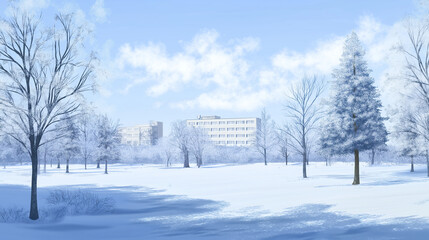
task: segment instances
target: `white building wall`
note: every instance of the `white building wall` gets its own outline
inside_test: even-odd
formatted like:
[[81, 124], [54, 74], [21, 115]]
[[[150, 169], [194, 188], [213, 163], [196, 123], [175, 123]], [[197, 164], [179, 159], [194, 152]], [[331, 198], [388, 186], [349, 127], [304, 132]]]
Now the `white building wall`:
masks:
[[127, 127], [122, 127], [118, 129], [121, 135], [121, 143], [135, 146], [146, 145], [154, 145], [163, 135], [163, 122], [152, 122], [149, 124], [144, 124]]
[[260, 128], [260, 118], [221, 118], [218, 116], [206, 116], [204, 117], [199, 117], [199, 119], [193, 119], [187, 120], [187, 126], [199, 127], [205, 129], [210, 139], [213, 143], [217, 145], [232, 146], [250, 146], [252, 143], [257, 129]]

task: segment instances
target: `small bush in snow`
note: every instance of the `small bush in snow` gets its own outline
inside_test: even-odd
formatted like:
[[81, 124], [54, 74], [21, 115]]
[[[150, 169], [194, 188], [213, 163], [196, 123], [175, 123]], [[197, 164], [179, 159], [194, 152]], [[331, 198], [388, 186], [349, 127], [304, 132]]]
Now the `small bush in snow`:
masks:
[[21, 223], [27, 221], [28, 217], [28, 212], [26, 211], [22, 208], [11, 208], [7, 209], [5, 208], [1, 208], [0, 211], [0, 223]]
[[77, 190], [79, 191], [61, 190], [53, 190], [47, 199], [48, 202], [51, 206], [62, 207], [66, 209], [66, 213], [70, 215], [82, 215], [86, 214], [95, 215], [99, 214], [108, 213], [112, 211], [114, 204], [113, 199], [106, 197], [102, 198], [93, 193], [87, 191]]
[[67, 213], [67, 208], [63, 206], [52, 206], [47, 209], [42, 209], [41, 208], [39, 221], [42, 222], [46, 223], [57, 222], [63, 219]]

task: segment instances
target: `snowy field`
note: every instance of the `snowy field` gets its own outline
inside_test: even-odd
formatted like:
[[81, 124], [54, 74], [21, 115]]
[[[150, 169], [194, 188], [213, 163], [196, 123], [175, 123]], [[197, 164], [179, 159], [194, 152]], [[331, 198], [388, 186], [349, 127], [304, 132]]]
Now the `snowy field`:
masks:
[[[214, 165], [197, 168], [184, 169], [179, 166], [168, 168], [157, 165], [134, 166], [112, 165], [108, 175], [103, 174], [103, 169], [96, 169], [92, 164], [88, 170], [84, 170], [81, 165], [71, 165], [71, 174], [65, 174], [64, 169], [48, 168], [48, 172], [39, 175], [39, 207], [42, 211], [48, 207], [46, 199], [50, 192], [56, 189], [75, 191], [79, 189], [94, 192], [101, 197], [108, 197], [114, 199], [114, 206], [111, 212], [99, 215], [84, 215], [66, 216], [61, 221], [40, 223], [0, 223], [1, 239], [206, 239], [429, 239], [429, 180], [426, 176], [426, 165], [417, 165], [414, 173], [409, 173], [409, 165], [361, 166], [361, 185], [352, 187], [353, 165], [348, 163], [335, 163], [328, 167], [321, 163], [310, 163], [308, 170], [309, 179], [303, 179], [301, 165], [297, 164], [286, 166], [280, 163], [266, 165], [260, 164], [238, 165]], [[14, 166], [0, 169], [0, 209], [22, 208], [27, 211], [29, 203], [30, 166]]]

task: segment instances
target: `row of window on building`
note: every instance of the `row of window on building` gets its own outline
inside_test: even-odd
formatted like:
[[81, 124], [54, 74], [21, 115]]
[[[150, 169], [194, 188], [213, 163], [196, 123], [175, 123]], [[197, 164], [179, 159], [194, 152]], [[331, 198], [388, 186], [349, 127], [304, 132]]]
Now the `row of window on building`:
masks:
[[254, 124], [255, 122], [255, 120], [239, 120], [235, 121], [212, 121], [194, 122], [190, 122], [190, 125], [216, 125], [233, 124]]
[[253, 137], [256, 135], [254, 134], [209, 134], [210, 138], [225, 138], [225, 137], [229, 138], [233, 138], [238, 137], [236, 138], [243, 137]]
[[239, 127], [235, 128], [202, 128], [207, 131], [213, 131], [211, 132], [216, 131], [245, 131], [254, 130], [257, 128], [253, 127]]
[[252, 143], [249, 141], [212, 141], [213, 144], [226, 145], [224, 144], [229, 145], [248, 145]]

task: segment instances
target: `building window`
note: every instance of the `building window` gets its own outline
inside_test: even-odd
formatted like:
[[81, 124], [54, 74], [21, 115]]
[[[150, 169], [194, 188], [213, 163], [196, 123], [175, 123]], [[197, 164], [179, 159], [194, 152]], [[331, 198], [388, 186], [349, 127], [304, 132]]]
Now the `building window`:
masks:
[[225, 136], [225, 134], [219, 134], [219, 138], [224, 138]]
[[249, 124], [254, 124], [256, 122], [253, 120], [247, 120], [246, 123]]
[[227, 138], [234, 138], [236, 136], [233, 134], [227, 134]]
[[234, 141], [227, 141], [227, 144], [234, 144], [236, 142]]
[[234, 121], [227, 121], [227, 124], [236, 124], [236, 122]]
[[225, 124], [225, 121], [219, 121], [219, 124]]
[[225, 128], [219, 128], [219, 131], [225, 131]]
[[234, 128], [227, 128], [227, 131], [234, 131], [236, 129]]
[[255, 127], [246, 127], [246, 130], [255, 130]]
[[243, 134], [236, 134], [236, 137], [245, 137], [247, 135]]
[[245, 123], [244, 119], [243, 121], [237, 121], [237, 124], [245, 124]]

